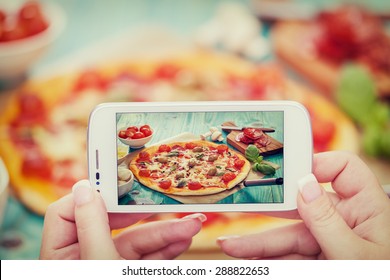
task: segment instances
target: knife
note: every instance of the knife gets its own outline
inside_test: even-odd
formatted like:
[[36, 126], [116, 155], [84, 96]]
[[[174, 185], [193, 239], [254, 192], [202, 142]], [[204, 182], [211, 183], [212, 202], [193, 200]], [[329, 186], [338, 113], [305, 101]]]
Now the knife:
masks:
[[243, 183], [245, 187], [259, 186], [266, 185], [282, 185], [283, 183], [283, 178], [279, 177], [280, 178], [273, 178], [261, 179], [245, 180]]
[[227, 126], [221, 125], [223, 126], [220, 126], [222, 130], [231, 130], [240, 131], [246, 128], [250, 128], [259, 129], [263, 131], [263, 132], [267, 132], [270, 133], [275, 132], [275, 129], [271, 128], [255, 127], [243, 127], [231, 126]]

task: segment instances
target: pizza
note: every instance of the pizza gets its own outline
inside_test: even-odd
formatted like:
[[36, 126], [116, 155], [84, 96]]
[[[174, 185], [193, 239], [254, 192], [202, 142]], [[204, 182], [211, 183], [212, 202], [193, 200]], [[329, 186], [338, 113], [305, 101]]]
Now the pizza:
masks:
[[206, 141], [201, 140], [189, 142], [176, 142], [152, 146], [142, 150], [130, 163], [130, 169], [139, 181], [142, 184], [152, 189], [163, 193], [182, 196], [203, 195], [215, 194], [232, 188], [246, 178], [251, 168], [249, 161], [242, 155], [231, 149], [226, 144], [217, 144]]
[[354, 63], [364, 66], [371, 74], [376, 84], [378, 92], [382, 97], [388, 97], [390, 93], [390, 39], [380, 18], [361, 7], [350, 5], [344, 5], [333, 9], [320, 12], [316, 17], [309, 21], [287, 21], [278, 23], [272, 31], [273, 42], [276, 54], [281, 59], [320, 89], [332, 96], [337, 86], [341, 67], [347, 63]]

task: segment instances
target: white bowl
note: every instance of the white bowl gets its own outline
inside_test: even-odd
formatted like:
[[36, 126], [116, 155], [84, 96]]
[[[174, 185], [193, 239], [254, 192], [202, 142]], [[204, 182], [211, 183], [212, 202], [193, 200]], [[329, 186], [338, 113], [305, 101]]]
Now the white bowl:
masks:
[[59, 35], [65, 26], [65, 14], [61, 8], [53, 3], [45, 3], [41, 2], [43, 12], [49, 23], [49, 27], [45, 30], [35, 35], [13, 41], [0, 43], [0, 78], [4, 83], [8, 80], [17, 79], [26, 75], [28, 70], [44, 53]]
[[3, 221], [5, 207], [7, 202], [8, 194], [9, 176], [7, 171], [3, 162], [0, 157], [0, 226], [2, 223], [2, 219]]
[[[152, 129], [152, 134], [146, 137], [138, 139], [125, 139], [118, 136], [119, 140], [124, 144], [129, 146], [132, 148], [137, 149], [141, 148], [152, 139], [154, 132]], [[122, 128], [117, 131], [117, 135], [118, 135], [120, 130], [124, 130], [127, 128]]]
[[131, 191], [134, 181], [134, 176], [132, 172], [131, 175], [130, 179], [126, 181], [127, 182], [118, 186], [118, 197], [120, 198], [122, 197]]

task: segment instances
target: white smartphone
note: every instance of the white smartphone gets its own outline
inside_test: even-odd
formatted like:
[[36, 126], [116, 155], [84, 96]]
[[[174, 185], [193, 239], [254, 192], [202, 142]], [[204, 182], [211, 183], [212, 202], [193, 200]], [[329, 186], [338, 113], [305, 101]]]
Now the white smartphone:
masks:
[[244, 101], [237, 102], [108, 103], [97, 106], [90, 115], [88, 134], [88, 157], [90, 182], [101, 193], [109, 212], [199, 212], [250, 211], [278, 211], [296, 209], [297, 181], [311, 172], [312, 160], [312, 141], [311, 124], [307, 110], [299, 103], [288, 101]]

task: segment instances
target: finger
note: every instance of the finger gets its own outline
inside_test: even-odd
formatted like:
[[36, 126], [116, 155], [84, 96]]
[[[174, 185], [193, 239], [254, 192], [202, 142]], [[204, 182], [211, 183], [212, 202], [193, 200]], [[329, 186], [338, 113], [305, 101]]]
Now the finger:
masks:
[[311, 256], [318, 254], [320, 249], [317, 243], [304, 224], [301, 222], [284, 227], [278, 228], [255, 234], [238, 237], [235, 236], [229, 237], [222, 236], [217, 239], [217, 243], [221, 248], [224, 253], [233, 257], [240, 258], [257, 258], [264, 259], [280, 257], [292, 254], [297, 254]]
[[142, 259], [147, 260], [162, 260], [173, 259], [179, 256], [180, 255], [189, 248], [192, 242], [192, 238], [187, 240], [179, 241], [180, 242], [173, 243], [162, 249], [152, 253], [143, 256]]
[[348, 198], [353, 196], [362, 190], [367, 187], [383, 192], [377, 179], [375, 176], [363, 161], [357, 156], [351, 153], [345, 152], [326, 152], [314, 155], [313, 164], [313, 173], [319, 182], [323, 183], [328, 182], [332, 182], [333, 189], [341, 196], [345, 198]]
[[157, 252], [172, 244], [182, 241], [190, 240], [196, 234], [200, 231], [202, 222], [206, 221], [206, 217], [202, 214], [192, 214], [181, 219], [153, 222], [128, 229], [118, 235], [115, 239], [115, 245], [122, 256], [127, 259], [137, 259], [142, 258], [142, 256]]
[[359, 239], [337, 211], [331, 200], [323, 188], [318, 183], [314, 175], [310, 174], [299, 181], [300, 193], [297, 200], [298, 210], [304, 222], [317, 241], [326, 257], [333, 259], [347, 259], [355, 256], [359, 247]]
[[77, 233], [80, 250], [80, 257], [83, 259], [116, 259], [120, 258], [113, 241], [111, 237], [111, 233], [108, 220], [108, 216], [102, 200], [99, 194], [93, 190], [88, 180], [81, 180], [73, 186], [73, 192], [75, 207], [75, 219], [77, 227]]
[[110, 227], [112, 229], [118, 229], [126, 227], [134, 224], [153, 215], [154, 214], [146, 213], [130, 213], [132, 214], [124, 213], [110, 213], [108, 214]]
[[42, 241], [40, 253], [40, 259], [55, 259], [77, 257], [74, 253], [75, 251], [70, 252], [68, 251], [61, 251], [63, 255], [61, 258], [57, 251], [72, 245], [77, 242], [77, 235], [76, 226], [74, 220], [74, 204], [72, 195], [68, 195], [51, 204], [47, 209], [45, 216], [42, 237]]

